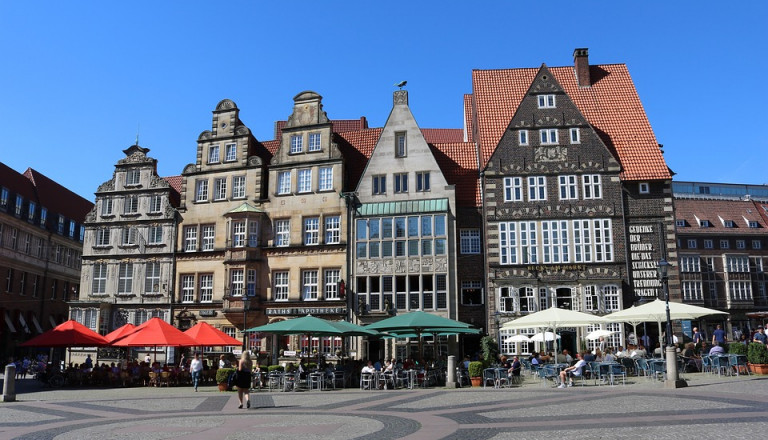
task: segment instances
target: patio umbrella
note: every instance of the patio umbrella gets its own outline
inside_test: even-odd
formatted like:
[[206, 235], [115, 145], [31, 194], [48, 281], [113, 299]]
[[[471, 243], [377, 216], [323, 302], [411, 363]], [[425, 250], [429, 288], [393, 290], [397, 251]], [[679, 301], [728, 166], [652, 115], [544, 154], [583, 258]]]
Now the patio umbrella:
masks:
[[410, 332], [415, 334], [419, 341], [419, 355], [423, 357], [423, 343], [422, 336], [425, 332], [429, 334], [434, 333], [440, 334], [448, 332], [454, 332], [451, 334], [466, 333], [472, 333], [476, 329], [471, 329], [469, 324], [442, 317], [437, 315], [420, 311], [417, 311], [394, 316], [375, 323], [369, 324], [364, 328], [375, 330], [384, 331], [390, 333], [406, 333]]
[[515, 342], [529, 342], [532, 340], [527, 335], [521, 334], [518, 334], [511, 336], [504, 339], [504, 342], [508, 343]]
[[377, 331], [368, 329], [362, 326], [357, 325], [346, 321], [328, 321], [335, 327], [339, 328], [344, 332], [344, 336], [379, 336], [381, 333]]
[[120, 338], [112, 342], [113, 346], [123, 347], [140, 346], [170, 346], [185, 347], [199, 345], [195, 340], [181, 331], [159, 318], [152, 318], [134, 329], [134, 332]]
[[215, 328], [206, 322], [200, 322], [183, 332], [185, 334], [197, 342], [197, 345], [204, 346], [240, 346], [242, 342]]
[[555, 305], [547, 309], [539, 311], [503, 324], [501, 329], [514, 329], [537, 328], [552, 329], [553, 333], [557, 334], [557, 327], [584, 327], [592, 324], [609, 322], [602, 318], [602, 317], [572, 310], [557, 308]]
[[529, 341], [538, 342], [553, 341], [556, 339], [561, 339], [560, 335], [558, 335], [552, 332], [539, 332], [531, 337]]
[[[608, 322], [624, 322], [628, 323], [634, 327], [641, 322], [657, 322], [659, 327], [659, 335], [662, 334], [661, 328], [661, 323], [666, 321], [666, 301], [658, 299], [653, 301], [609, 314], [604, 317]], [[729, 314], [726, 312], [678, 302], [669, 301], [670, 320], [686, 320], [697, 319], [703, 316], [715, 314]]]
[[130, 323], [128, 323], [111, 332], [104, 336], [105, 339], [111, 343], [112, 342], [118, 339], [131, 333], [135, 330], [136, 326]]
[[285, 335], [304, 334], [313, 335], [343, 335], [345, 331], [340, 328], [335, 326], [329, 321], [309, 315], [306, 316], [275, 322], [261, 326], [251, 328], [246, 330], [248, 332], [257, 332], [278, 334]]
[[102, 336], [74, 320], [69, 320], [44, 333], [37, 336], [19, 345], [21, 346], [34, 347], [84, 347], [105, 346], [110, 343]]
[[600, 338], [601, 337], [608, 337], [616, 333], [615, 331], [606, 330], [600, 329], [588, 333], [585, 337], [585, 339], [590, 340], [596, 340]]

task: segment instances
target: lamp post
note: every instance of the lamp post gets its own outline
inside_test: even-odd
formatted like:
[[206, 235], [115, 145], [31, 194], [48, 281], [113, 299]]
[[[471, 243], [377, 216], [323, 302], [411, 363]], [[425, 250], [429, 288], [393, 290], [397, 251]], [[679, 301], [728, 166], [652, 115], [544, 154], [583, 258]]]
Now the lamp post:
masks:
[[501, 339], [500, 318], [500, 313], [497, 309], [494, 313], [494, 319], [496, 327], [496, 332], [498, 349], [498, 353], [501, 354], [502, 353], [501, 346]]
[[246, 333], [247, 325], [247, 312], [249, 308], [250, 304], [250, 300], [245, 296], [242, 297], [243, 309], [243, 353], [248, 349], [247, 339], [248, 341], [248, 334]]
[[670, 264], [664, 258], [658, 262], [657, 271], [665, 297], [666, 307], [666, 337], [667, 341], [665, 353], [667, 377], [665, 384], [665, 388], [679, 388], [687, 386], [687, 383], [683, 380], [678, 379], [677, 358], [676, 347], [674, 346], [669, 304], [669, 299], [668, 276]]

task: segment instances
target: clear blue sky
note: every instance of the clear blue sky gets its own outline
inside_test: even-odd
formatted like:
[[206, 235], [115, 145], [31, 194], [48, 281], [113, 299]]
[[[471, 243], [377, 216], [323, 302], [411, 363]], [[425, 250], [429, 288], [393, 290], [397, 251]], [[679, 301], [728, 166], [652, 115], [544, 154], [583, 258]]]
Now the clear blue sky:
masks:
[[0, 2], [0, 52], [4, 60], [0, 75], [0, 160], [20, 172], [31, 166], [91, 200], [98, 185], [112, 177], [113, 167], [140, 131], [140, 142], [159, 162], [160, 175], [176, 175], [195, 159], [197, 135], [211, 126], [211, 111], [222, 98], [233, 99], [241, 110], [241, 118], [259, 140], [272, 140], [274, 122], [289, 117], [294, 95], [310, 89], [323, 95], [324, 108], [331, 119], [355, 119], [366, 115], [371, 127], [382, 126], [391, 108], [392, 84], [407, 79], [411, 108], [421, 128], [462, 128], [462, 95], [471, 91], [471, 69], [483, 69], [571, 65], [573, 48], [589, 47], [591, 63], [627, 63], [652, 125], [677, 180], [767, 184], [766, 78], [768, 53], [768, 2], [651, 2], [550, 2], [540, 10], [535, 2], [397, 1], [380, 2], [152, 1], [57, 1]]

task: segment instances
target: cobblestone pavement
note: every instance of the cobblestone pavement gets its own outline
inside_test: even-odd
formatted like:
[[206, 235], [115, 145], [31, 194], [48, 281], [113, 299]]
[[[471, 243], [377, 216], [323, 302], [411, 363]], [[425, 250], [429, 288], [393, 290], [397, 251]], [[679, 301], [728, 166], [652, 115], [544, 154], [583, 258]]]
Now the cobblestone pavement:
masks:
[[146, 440], [183, 438], [187, 440], [292, 439], [312, 440], [317, 439], [464, 439], [555, 438], [579, 439], [620, 438], [694, 438], [743, 439], [765, 433], [768, 425], [768, 377], [720, 377], [708, 374], [687, 374], [689, 387], [673, 390], [664, 388], [660, 381], [631, 377], [626, 385], [600, 386], [588, 381], [586, 386], [558, 389], [529, 378], [520, 386], [508, 389], [477, 388], [368, 391], [354, 389], [323, 391], [279, 392], [253, 391], [251, 409], [237, 409], [237, 395], [233, 392], [220, 393], [215, 387], [202, 387], [198, 393], [187, 387], [151, 388], [44, 389], [32, 379], [17, 381], [17, 402], [0, 402], [0, 439], [137, 439]]

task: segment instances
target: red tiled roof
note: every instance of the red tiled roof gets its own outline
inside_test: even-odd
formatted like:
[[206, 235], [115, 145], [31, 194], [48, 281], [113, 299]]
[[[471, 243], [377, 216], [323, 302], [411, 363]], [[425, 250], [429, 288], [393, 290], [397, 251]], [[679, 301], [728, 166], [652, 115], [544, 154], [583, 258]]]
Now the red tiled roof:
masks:
[[[752, 201], [724, 200], [680, 199], [675, 199], [675, 214], [676, 220], [685, 220], [686, 226], [676, 227], [678, 234], [695, 233], [720, 234], [733, 234], [737, 235], [752, 234], [765, 234], [768, 227], [766, 220], [761, 214], [759, 204]], [[708, 220], [710, 225], [707, 229], [700, 226], [699, 220]], [[748, 221], [758, 222], [759, 228], [749, 228]], [[730, 228], [724, 226], [723, 221], [733, 221], [734, 227]]]
[[280, 141], [278, 140], [271, 140], [269, 141], [261, 142], [262, 146], [273, 156], [276, 154], [278, 147], [279, 149]]
[[[591, 87], [578, 87], [573, 66], [549, 68], [553, 75], [589, 122], [598, 132], [608, 147], [615, 151], [622, 166], [621, 178], [625, 180], [646, 180], [667, 179], [671, 176], [626, 66], [622, 64], [590, 65], [590, 74], [593, 81]], [[472, 76], [474, 104], [483, 166], [487, 163], [539, 69], [534, 67], [496, 70], [473, 70]]]
[[421, 131], [427, 143], [459, 143], [464, 141], [463, 129], [432, 129], [422, 128]]
[[180, 200], [182, 188], [184, 177], [180, 175], [175, 176], [170, 176], [161, 178], [170, 184], [172, 190], [169, 195], [171, 205], [175, 207], [180, 206]]
[[345, 163], [347, 168], [346, 173], [349, 179], [345, 184], [345, 191], [350, 191], [355, 189], [370, 158], [381, 134], [383, 130], [382, 128], [375, 128], [356, 131], [340, 133], [336, 133], [335, 140], [341, 152], [345, 157]]
[[52, 212], [57, 213], [81, 223], [93, 207], [93, 203], [87, 200], [47, 177], [31, 168], [29, 168], [24, 172], [24, 176], [35, 186], [38, 200], [40, 204]]
[[448, 183], [455, 185], [457, 207], [479, 207], [481, 203], [481, 194], [476, 147], [473, 143], [458, 143], [430, 144], [434, 156]]

